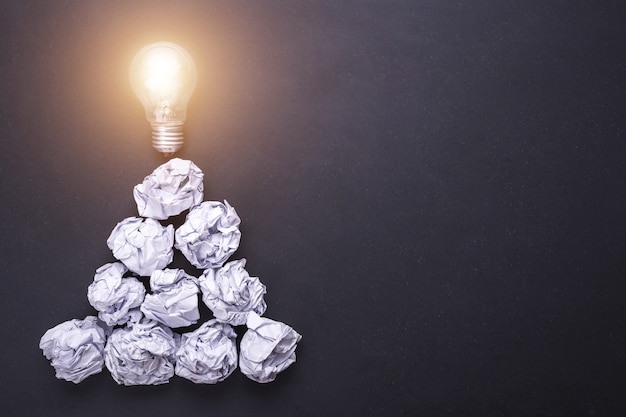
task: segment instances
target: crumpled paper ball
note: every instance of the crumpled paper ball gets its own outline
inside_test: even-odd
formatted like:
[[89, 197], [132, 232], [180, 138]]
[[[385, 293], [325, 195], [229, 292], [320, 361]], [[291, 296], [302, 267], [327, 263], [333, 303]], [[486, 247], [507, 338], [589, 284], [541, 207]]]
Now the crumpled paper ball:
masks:
[[175, 231], [175, 247], [181, 251], [191, 264], [201, 269], [221, 267], [224, 263], [238, 248], [241, 236], [239, 229], [240, 219], [235, 210], [226, 200], [224, 203], [207, 201], [191, 209], [186, 218], [186, 222]]
[[218, 321], [228, 323], [235, 326], [245, 324], [249, 312], [254, 312], [261, 315], [266, 311], [266, 304], [263, 298], [267, 288], [260, 281], [258, 277], [251, 277], [245, 269], [246, 259], [226, 263], [221, 269], [207, 269], [199, 279], [203, 302], [210, 308]]
[[231, 326], [213, 319], [201, 325], [197, 330], [182, 335], [180, 346], [176, 354], [176, 363], [175, 374], [199, 384], [214, 384], [227, 378], [235, 369], [237, 365], [236, 334]]
[[162, 269], [172, 261], [173, 257], [174, 230], [172, 224], [165, 227], [153, 219], [144, 219], [136, 217], [130, 217], [123, 220], [116, 225], [107, 241], [108, 246], [112, 251], [114, 256], [123, 263], [131, 271], [142, 276], [150, 276], [153, 271]]
[[93, 283], [88, 288], [87, 296], [89, 302], [99, 313], [99, 318], [108, 325], [111, 326], [138, 321], [141, 317], [141, 313], [139, 309], [144, 299], [145, 293], [145, 288], [143, 284], [134, 277], [122, 277], [128, 270], [121, 262], [106, 264], [96, 270]]
[[150, 279], [150, 284], [153, 294], [147, 294], [141, 308], [146, 318], [158, 321], [172, 328], [183, 327], [195, 324], [200, 317], [198, 306], [198, 295], [199, 291], [197, 283], [197, 279], [187, 274], [181, 269], [166, 269], [164, 270], [158, 270], [153, 272]]
[[247, 323], [248, 329], [241, 340], [239, 365], [241, 372], [249, 378], [260, 383], [266, 383], [275, 380], [276, 376], [296, 361], [295, 349], [302, 336], [284, 323], [261, 317], [254, 313], [249, 313]]
[[190, 208], [201, 203], [203, 199], [203, 173], [192, 161], [174, 158], [156, 168], [142, 183], [135, 186], [133, 190], [134, 198], [137, 204], [138, 211], [141, 216], [160, 220], [164, 220], [171, 216], [177, 215]]
[[83, 320], [75, 319], [64, 322], [46, 331], [40, 340], [39, 346], [46, 358], [51, 361], [51, 365], [55, 368], [57, 378], [66, 380], [77, 384], [92, 375], [101, 372], [104, 362], [105, 331], [98, 325], [96, 316], [88, 316]]
[[156, 385], [168, 383], [170, 378], [174, 375], [175, 357], [178, 346], [178, 336], [167, 327], [155, 321], [144, 319], [128, 327], [114, 329], [105, 346], [105, 363], [113, 378], [119, 385]]

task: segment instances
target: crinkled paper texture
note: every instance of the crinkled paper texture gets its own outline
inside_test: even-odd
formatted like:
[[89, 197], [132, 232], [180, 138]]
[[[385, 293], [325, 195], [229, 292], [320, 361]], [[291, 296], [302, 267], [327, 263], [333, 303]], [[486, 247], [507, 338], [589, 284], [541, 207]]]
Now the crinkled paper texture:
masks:
[[201, 204], [191, 209], [186, 218], [186, 222], [176, 230], [175, 236], [176, 242], [175, 247], [181, 251], [191, 264], [201, 269], [221, 267], [224, 263], [238, 248], [241, 236], [239, 229], [240, 219], [235, 210], [226, 200], [225, 203], [208, 201]]
[[176, 366], [175, 371], [176, 375], [190, 380], [195, 383], [202, 384], [214, 384], [227, 378], [235, 369], [237, 365], [236, 334], [231, 326], [213, 319], [201, 325], [197, 330], [182, 335], [180, 346], [176, 355]]
[[122, 277], [128, 270], [121, 262], [106, 264], [96, 270], [93, 283], [88, 288], [87, 296], [89, 302], [99, 313], [99, 318], [108, 325], [111, 326], [138, 321], [141, 316], [139, 308], [144, 300], [145, 292], [145, 287], [140, 281], [133, 277]]
[[172, 328], [183, 327], [195, 324], [200, 317], [198, 306], [198, 295], [199, 291], [197, 283], [197, 279], [187, 274], [181, 269], [166, 269], [154, 271], [151, 276], [150, 283], [153, 294], [147, 294], [141, 308], [146, 318], [158, 321]]
[[77, 384], [91, 375], [101, 372], [104, 365], [105, 330], [97, 324], [97, 317], [89, 316], [83, 320], [75, 319], [64, 322], [50, 329], [42, 336], [39, 346], [46, 358], [51, 361], [51, 365], [55, 368], [57, 378], [66, 380]]
[[142, 183], [135, 186], [133, 192], [134, 198], [137, 204], [138, 211], [141, 216], [155, 219], [164, 220], [171, 216], [177, 215], [190, 208], [201, 203], [203, 199], [203, 173], [192, 161], [174, 158], [154, 170], [152, 174], [146, 177]]
[[136, 217], [129, 217], [118, 223], [107, 240], [107, 244], [112, 251], [114, 256], [119, 260], [131, 271], [142, 276], [149, 276], [156, 270], [162, 269], [172, 261], [173, 257], [174, 230], [172, 224], [165, 227], [153, 219], [144, 219]]
[[259, 277], [250, 277], [248, 273], [244, 268], [246, 263], [245, 259], [227, 262], [222, 268], [205, 270], [199, 281], [203, 301], [212, 311], [217, 320], [236, 326], [245, 324], [249, 312], [254, 312], [261, 315], [266, 311], [266, 304], [263, 298], [267, 288], [260, 282]]
[[297, 344], [301, 339], [301, 335], [290, 327], [283, 323], [258, 316], [250, 312], [247, 323], [248, 330], [241, 339], [239, 365], [242, 373], [256, 382], [265, 383], [273, 381], [277, 375], [296, 361], [295, 351]]
[[175, 356], [178, 345], [178, 336], [165, 326], [155, 321], [145, 319], [128, 327], [114, 329], [105, 346], [105, 363], [113, 378], [119, 385], [156, 385], [168, 383], [170, 378], [174, 375], [175, 363]]

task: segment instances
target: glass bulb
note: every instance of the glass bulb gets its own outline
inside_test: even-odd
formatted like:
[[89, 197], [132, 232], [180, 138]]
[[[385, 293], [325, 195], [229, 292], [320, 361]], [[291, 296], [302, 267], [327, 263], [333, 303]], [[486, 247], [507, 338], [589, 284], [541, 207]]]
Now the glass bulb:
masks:
[[130, 83], [135, 93], [145, 108], [146, 116], [152, 127], [152, 143], [154, 148], [166, 156], [172, 155], [183, 146], [183, 126], [186, 119], [186, 110], [188, 101], [196, 85], [197, 73], [194, 61], [188, 53], [179, 45], [169, 42], [157, 42], [145, 46], [134, 56], [130, 69]]

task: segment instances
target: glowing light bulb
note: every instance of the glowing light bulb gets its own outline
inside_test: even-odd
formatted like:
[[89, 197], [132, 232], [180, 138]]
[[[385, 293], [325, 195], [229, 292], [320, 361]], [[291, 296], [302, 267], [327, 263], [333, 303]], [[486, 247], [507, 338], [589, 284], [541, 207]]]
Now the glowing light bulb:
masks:
[[194, 61], [188, 53], [179, 45], [169, 42], [157, 42], [145, 46], [134, 56], [130, 69], [130, 80], [133, 90], [145, 108], [146, 116], [152, 127], [152, 143], [154, 148], [166, 156], [170, 156], [181, 148], [184, 140], [183, 127], [186, 117], [187, 104], [196, 85], [197, 73]]

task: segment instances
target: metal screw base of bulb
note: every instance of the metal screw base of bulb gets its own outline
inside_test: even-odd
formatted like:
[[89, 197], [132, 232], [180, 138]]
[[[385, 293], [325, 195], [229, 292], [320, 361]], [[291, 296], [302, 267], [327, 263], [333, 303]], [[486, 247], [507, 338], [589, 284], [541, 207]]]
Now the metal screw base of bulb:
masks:
[[183, 122], [161, 122], [159, 123], [151, 123], [152, 129], [152, 143], [154, 148], [168, 157], [170, 156], [182, 148], [184, 139], [183, 132]]

